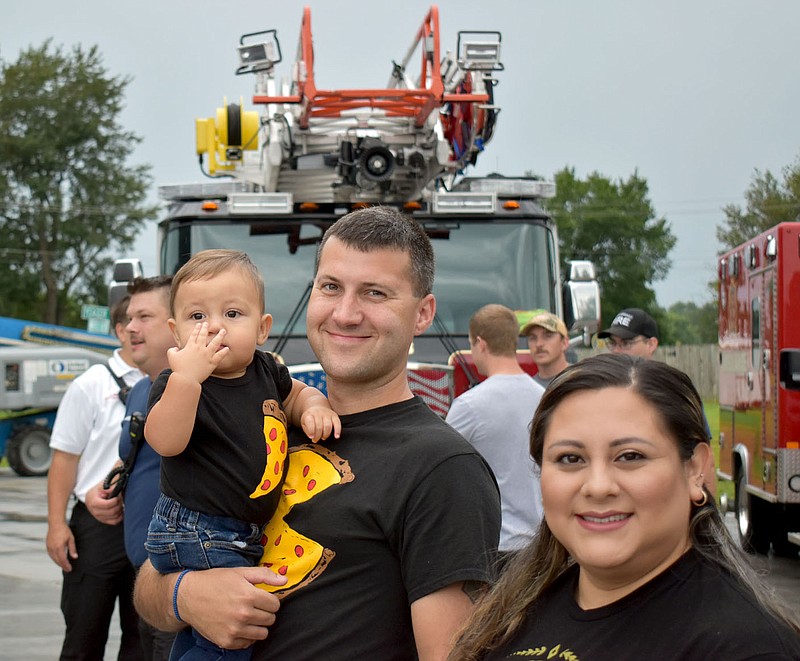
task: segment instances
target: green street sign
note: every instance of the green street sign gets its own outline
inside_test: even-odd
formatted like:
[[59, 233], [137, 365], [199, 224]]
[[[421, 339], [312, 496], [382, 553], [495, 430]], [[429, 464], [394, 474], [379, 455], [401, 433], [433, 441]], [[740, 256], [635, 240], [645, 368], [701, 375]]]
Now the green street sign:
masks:
[[85, 320], [92, 319], [109, 319], [110, 317], [109, 309], [107, 306], [89, 305], [84, 304], [81, 308], [81, 318]]

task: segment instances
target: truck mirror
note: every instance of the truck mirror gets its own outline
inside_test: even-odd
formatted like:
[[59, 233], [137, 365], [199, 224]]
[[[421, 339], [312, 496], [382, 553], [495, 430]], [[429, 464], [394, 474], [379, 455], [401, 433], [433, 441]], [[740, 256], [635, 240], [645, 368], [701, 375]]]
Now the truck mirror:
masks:
[[591, 342], [591, 337], [600, 328], [600, 289], [596, 277], [594, 264], [590, 261], [582, 260], [572, 260], [567, 263], [568, 270], [567, 277], [562, 290], [564, 317], [565, 323], [570, 331], [581, 330], [583, 334], [582, 340], [584, 345], [589, 346]]
[[126, 296], [128, 283], [140, 277], [143, 277], [143, 268], [139, 259], [122, 259], [115, 261], [112, 274], [112, 281], [108, 287], [108, 306], [111, 307]]
[[584, 333], [584, 344], [600, 327], [600, 295], [599, 284], [595, 281], [569, 281], [564, 284], [563, 293], [564, 314], [567, 327], [571, 330], [582, 329]]
[[143, 271], [141, 263], [139, 259], [122, 259], [115, 261], [111, 280], [121, 282], [129, 282], [138, 277], [142, 277]]

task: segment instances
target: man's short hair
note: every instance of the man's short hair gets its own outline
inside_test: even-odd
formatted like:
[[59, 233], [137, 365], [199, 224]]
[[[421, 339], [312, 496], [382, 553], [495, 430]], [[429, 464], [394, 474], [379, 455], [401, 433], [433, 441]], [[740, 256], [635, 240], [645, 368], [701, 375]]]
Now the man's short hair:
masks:
[[499, 304], [490, 304], [482, 307], [473, 314], [469, 323], [469, 334], [473, 340], [479, 337], [485, 341], [491, 354], [503, 356], [516, 355], [519, 324], [516, 316], [510, 308]]
[[161, 275], [163, 276], [139, 277], [128, 283], [127, 288], [127, 292], [130, 297], [136, 294], [144, 293], [164, 288], [170, 288], [172, 281], [172, 275]]
[[420, 224], [407, 214], [389, 206], [374, 206], [351, 212], [341, 218], [326, 231], [317, 251], [315, 273], [318, 269], [320, 257], [326, 243], [330, 238], [335, 237], [347, 246], [366, 253], [376, 249], [386, 249], [402, 251], [409, 255], [411, 267], [411, 278], [415, 296], [422, 298], [432, 292], [435, 268], [434, 251], [429, 238]]
[[128, 296], [131, 297], [135, 295], [161, 290], [164, 306], [168, 309], [170, 289], [172, 282], [172, 275], [160, 275], [162, 276], [143, 277], [139, 277], [128, 283], [127, 288]]
[[638, 308], [629, 308], [621, 311], [615, 316], [610, 327], [598, 333], [598, 338], [603, 339], [613, 336], [618, 337], [624, 340], [631, 339], [641, 335], [647, 338], [654, 338], [659, 339], [659, 333], [657, 324], [653, 318], [643, 310]]
[[170, 293], [169, 306], [171, 314], [175, 314], [174, 303], [177, 292], [183, 284], [193, 281], [210, 279], [232, 269], [238, 269], [256, 288], [261, 304], [261, 312], [264, 313], [264, 280], [258, 268], [246, 253], [238, 250], [220, 249], [210, 249], [196, 253], [178, 270], [173, 279]]
[[565, 339], [569, 338], [568, 332], [565, 323], [556, 315], [549, 312], [543, 312], [530, 319], [520, 331], [520, 335], [524, 336], [528, 336], [532, 329], [538, 326], [550, 332], [558, 333]]

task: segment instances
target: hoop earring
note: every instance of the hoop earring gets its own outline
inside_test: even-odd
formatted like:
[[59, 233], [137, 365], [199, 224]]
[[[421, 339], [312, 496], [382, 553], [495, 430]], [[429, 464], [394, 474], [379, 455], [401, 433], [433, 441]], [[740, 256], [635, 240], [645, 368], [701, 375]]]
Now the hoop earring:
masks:
[[692, 502], [695, 507], [700, 508], [706, 505], [708, 501], [708, 495], [707, 493], [704, 489], [702, 492], [702, 499], [699, 501], [695, 501], [693, 500]]

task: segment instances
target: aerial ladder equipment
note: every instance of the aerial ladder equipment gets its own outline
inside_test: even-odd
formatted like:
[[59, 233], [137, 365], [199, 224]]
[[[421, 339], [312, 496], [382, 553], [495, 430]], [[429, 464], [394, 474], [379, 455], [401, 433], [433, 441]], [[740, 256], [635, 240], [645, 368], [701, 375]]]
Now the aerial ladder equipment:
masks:
[[[293, 193], [294, 198], [316, 202], [403, 202], [426, 198], [437, 188], [449, 189], [467, 166], [472, 165], [491, 138], [499, 110], [494, 104], [495, 72], [503, 69], [500, 59], [501, 34], [495, 31], [459, 31], [456, 53], [440, 54], [439, 9], [432, 5], [403, 60], [394, 62], [387, 86], [379, 89], [322, 90], [315, 80], [310, 8], [304, 9], [296, 60], [290, 81], [275, 82], [275, 67], [283, 58], [275, 29], [243, 35], [238, 48], [240, 63], [237, 74], [255, 74], [257, 87], [252, 103], [261, 107], [261, 113], [244, 109], [243, 104], [226, 104], [212, 118], [196, 120], [198, 155], [206, 157], [209, 176], [231, 176], [243, 183], [246, 192]], [[420, 58], [416, 79], [409, 72], [415, 55]]]
[[270, 304], [277, 321], [267, 349], [281, 356], [295, 377], [323, 390], [327, 379], [309, 345], [303, 319], [312, 286], [316, 254], [325, 231], [350, 211], [375, 204], [401, 209], [419, 222], [431, 239], [437, 262], [437, 316], [430, 328], [415, 338], [407, 368], [411, 389], [443, 416], [451, 400], [478, 378], [459, 352], [468, 345], [469, 318], [482, 304], [501, 303], [525, 316], [542, 309], [563, 316], [571, 332], [581, 333], [586, 343], [599, 325], [599, 287], [591, 263], [570, 263], [562, 281], [556, 223], [541, 202], [555, 194], [555, 184], [532, 176], [461, 176], [491, 140], [499, 110], [494, 103], [495, 75], [504, 68], [500, 62], [501, 35], [497, 32], [459, 32], [455, 54], [441, 52], [439, 10], [433, 5], [415, 33], [409, 50], [393, 65], [385, 88], [324, 90], [316, 84], [310, 10], [304, 10], [296, 59], [290, 76], [279, 84], [274, 71], [283, 58], [275, 29], [247, 34], [239, 38], [239, 73], [255, 76], [254, 111], [241, 102], [223, 105], [215, 116], [197, 121], [197, 152], [213, 181], [159, 186], [159, 193], [167, 208], [159, 227], [160, 271], [172, 274], [200, 250], [220, 248], [246, 250], [258, 265], [272, 274], [270, 286], [282, 294]]

